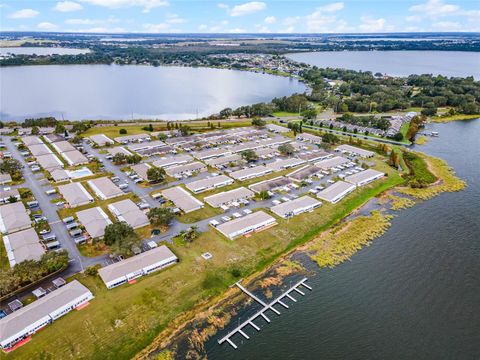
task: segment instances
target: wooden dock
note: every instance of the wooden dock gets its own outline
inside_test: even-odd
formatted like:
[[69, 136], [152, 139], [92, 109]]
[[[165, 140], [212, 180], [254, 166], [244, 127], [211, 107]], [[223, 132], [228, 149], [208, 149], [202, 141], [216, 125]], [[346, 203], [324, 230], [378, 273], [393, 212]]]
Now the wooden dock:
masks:
[[273, 306], [278, 304], [287, 309], [290, 307], [282, 299], [287, 298], [294, 302], [298, 302], [290, 293], [295, 292], [303, 296], [306, 294], [298, 288], [303, 287], [311, 291], [313, 289], [308, 285], [306, 284], [307, 278], [304, 278], [298, 282], [268, 304], [263, 301], [249, 291], [238, 282], [235, 285], [254, 300], [262, 305], [262, 309], [257, 312], [230, 332], [225, 336], [218, 340], [219, 345], [227, 341], [234, 349], [238, 348], [231, 338], [238, 333], [248, 340], [250, 337], [242, 329], [248, 326], [253, 327], [256, 331], [260, 331], [260, 327], [255, 324], [254, 320], [261, 316], [269, 324], [271, 321], [264, 312], [270, 310], [278, 315], [282, 314]]

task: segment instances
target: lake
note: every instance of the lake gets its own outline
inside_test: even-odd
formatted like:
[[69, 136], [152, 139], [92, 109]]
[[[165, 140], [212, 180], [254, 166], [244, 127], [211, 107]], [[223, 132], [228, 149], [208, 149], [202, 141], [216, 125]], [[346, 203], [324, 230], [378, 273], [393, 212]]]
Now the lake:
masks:
[[342, 68], [355, 70], [370, 71], [374, 73], [379, 72], [393, 76], [407, 76], [411, 74], [429, 74], [459, 77], [474, 76], [475, 79], [480, 80], [480, 52], [434, 51], [339, 51], [337, 52], [318, 52], [296, 53], [287, 55], [287, 57], [298, 62], [302, 62], [320, 67]]
[[[480, 193], [480, 168], [478, 164], [480, 129], [480, 120], [431, 125], [428, 129], [441, 133], [439, 137], [418, 148], [430, 154], [444, 158], [467, 183], [466, 190], [455, 193], [446, 193], [397, 213], [390, 229], [370, 246], [363, 249], [343, 264], [332, 269], [319, 270], [313, 263], [314, 275], [309, 275], [309, 284], [314, 289], [303, 297], [295, 293], [298, 303], [288, 302], [290, 309], [278, 309], [283, 313], [279, 317], [272, 315], [272, 322], [266, 325], [259, 320], [255, 322], [263, 327], [258, 333], [252, 328], [247, 329], [251, 340], [245, 340], [239, 335], [232, 339], [240, 347], [236, 351], [229, 344], [219, 345], [216, 340], [228, 331], [221, 331], [205, 344], [209, 360], [272, 359], [304, 359], [308, 360], [339, 359], [463, 359], [478, 359], [480, 354]], [[231, 328], [248, 317], [241, 313], [232, 319]]]
[[305, 92], [305, 85], [297, 80], [284, 77], [241, 71], [201, 68], [104, 65], [50, 65], [48, 66], [24, 66], [0, 68], [0, 72], [2, 80], [0, 85], [1, 99], [0, 117], [2, 121], [9, 120], [22, 120], [29, 117], [54, 116], [60, 119], [81, 120], [86, 119], [163, 119], [167, 120], [190, 119], [207, 116], [217, 112], [226, 107], [234, 108], [245, 105], [268, 101], [275, 97]]
[[0, 47], [0, 56], [4, 56], [8, 54], [17, 55], [31, 55], [35, 54], [36, 55], [72, 55], [85, 54], [91, 51], [88, 49], [65, 48], [47, 47]]

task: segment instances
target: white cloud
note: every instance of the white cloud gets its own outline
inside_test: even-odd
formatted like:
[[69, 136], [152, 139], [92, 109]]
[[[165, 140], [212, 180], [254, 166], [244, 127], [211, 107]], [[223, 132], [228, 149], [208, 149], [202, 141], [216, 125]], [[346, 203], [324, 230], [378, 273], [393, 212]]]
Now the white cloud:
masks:
[[64, 1], [62, 2], [57, 2], [54, 8], [54, 10], [61, 12], [71, 12], [81, 10], [83, 9], [82, 5], [78, 3], [70, 1]]
[[285, 18], [282, 22], [283, 25], [288, 26], [294, 25], [298, 23], [299, 22], [301, 18], [298, 16], [293, 16]]
[[267, 5], [263, 2], [252, 1], [254, 2], [250, 2], [238, 5], [235, 5], [232, 9], [228, 10], [229, 14], [234, 17], [238, 16], [242, 16], [254, 13], [266, 9]]
[[170, 32], [171, 30], [170, 24], [166, 23], [160, 23], [156, 24], [144, 24], [143, 27], [146, 32], [151, 33], [155, 33]]
[[421, 16], [417, 15], [406, 16], [406, 21], [411, 22], [420, 22], [421, 20]]
[[37, 27], [42, 30], [51, 31], [57, 29], [58, 27], [57, 25], [49, 22], [42, 22], [38, 24]]
[[276, 22], [276, 17], [274, 16], [268, 16], [264, 19], [264, 23], [268, 24], [272, 24]]
[[336, 2], [334, 3], [330, 3], [316, 8], [314, 12], [310, 14], [305, 17], [305, 21], [306, 27], [308, 32], [327, 32], [325, 33], [340, 32], [347, 31], [348, 27], [346, 22], [337, 18], [337, 17], [334, 13], [338, 12], [344, 8], [344, 2]]
[[331, 13], [336, 12], [343, 9], [344, 7], [344, 3], [342, 2], [337, 2], [333, 3], [327, 4], [326, 5], [318, 7], [317, 10], [318, 11], [324, 12], [327, 13]]
[[230, 29], [229, 28], [228, 33], [246, 33], [247, 31], [245, 29], [241, 28], [232, 28], [234, 29]]
[[366, 33], [375, 32], [389, 31], [393, 30], [393, 26], [387, 26], [386, 20], [383, 18], [377, 18], [377, 19], [365, 16], [361, 18], [361, 23], [359, 26], [359, 30], [362, 32], [368, 32]]
[[293, 26], [289, 26], [289, 27], [279, 30], [279, 33], [293, 33], [295, 29], [295, 27]]
[[168, 14], [167, 16], [167, 20], [166, 22], [170, 24], [181, 24], [186, 22], [186, 19], [180, 17], [179, 15], [175, 14]]
[[218, 7], [222, 9], [229, 9], [229, 6], [228, 5], [223, 3], [221, 3], [217, 4]]
[[119, 8], [123, 8], [137, 6], [143, 8], [143, 12], [148, 12], [152, 9], [157, 7], [161, 7], [168, 6], [169, 4], [168, 0], [79, 0], [79, 1], [93, 5], [101, 6], [114, 9]]
[[432, 24], [432, 28], [433, 30], [442, 31], [462, 31], [463, 26], [460, 23], [451, 21], [441, 21]]
[[425, 15], [433, 18], [438, 17], [450, 15], [454, 15], [460, 8], [458, 5], [449, 4], [445, 3], [441, 0], [429, 0], [422, 4], [418, 4], [410, 7], [409, 10], [412, 12], [418, 12], [421, 16]]
[[99, 22], [97, 20], [87, 19], [82, 19], [76, 18], [78, 19], [69, 19], [65, 20], [65, 23], [71, 25], [93, 25]]
[[16, 19], [24, 19], [36, 17], [38, 14], [39, 16], [39, 12], [35, 10], [27, 8], [28, 9], [25, 9], [19, 10], [9, 15], [9, 18]]

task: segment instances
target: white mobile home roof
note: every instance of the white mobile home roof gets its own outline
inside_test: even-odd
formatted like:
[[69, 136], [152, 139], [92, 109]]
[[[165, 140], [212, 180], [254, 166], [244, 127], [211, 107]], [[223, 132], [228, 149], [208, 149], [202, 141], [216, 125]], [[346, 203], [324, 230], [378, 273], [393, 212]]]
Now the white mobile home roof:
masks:
[[70, 176], [68, 172], [67, 174], [67, 171], [63, 169], [53, 169], [50, 173], [52, 177], [55, 182], [59, 182], [64, 181], [70, 179]]
[[146, 140], [150, 139], [150, 135], [142, 133], [143, 134], [130, 135], [115, 137], [114, 139], [115, 141], [120, 143], [125, 142], [129, 142], [141, 140]]
[[48, 154], [52, 154], [53, 153], [48, 146], [43, 143], [41, 144], [37, 144], [28, 146], [28, 148], [34, 157], [37, 157]]
[[70, 143], [67, 141], [60, 141], [58, 142], [52, 143], [52, 145], [56, 151], [60, 153], [76, 150], [74, 146]]
[[74, 166], [88, 163], [89, 161], [81, 152], [75, 149], [70, 151], [60, 153], [61, 155], [67, 162], [70, 166]]
[[115, 154], [121, 153], [127, 156], [129, 156], [133, 155], [132, 153], [123, 147], [121, 146], [116, 147], [107, 149], [107, 152], [112, 156], [117, 155]]
[[12, 180], [11, 175], [7, 173], [8, 174], [0, 174], [0, 184], [5, 184], [11, 182], [12, 182]]
[[250, 167], [230, 173], [230, 176], [240, 181], [265, 175], [270, 173], [273, 171], [272, 169], [262, 165], [258, 165], [260, 166]]
[[215, 158], [209, 159], [205, 161], [206, 164], [213, 167], [220, 166], [234, 162], [240, 161], [242, 159], [240, 155], [234, 154], [232, 155], [228, 155]]
[[267, 124], [266, 127], [269, 130], [273, 132], [284, 133], [288, 132], [291, 130], [285, 127], [274, 124]]
[[69, 310], [72, 306], [76, 307], [81, 302], [85, 302], [93, 298], [92, 293], [77, 280], [73, 281], [53, 291], [41, 298], [9, 315], [0, 320], [0, 345], [4, 347], [25, 335], [29, 335], [36, 327], [53, 320], [64, 314], [64, 310]]
[[5, 234], [26, 229], [31, 226], [31, 220], [22, 202], [17, 202], [0, 206], [0, 231]]
[[296, 138], [297, 140], [304, 141], [316, 144], [320, 144], [322, 142], [322, 138], [319, 136], [314, 135], [307, 133], [300, 133], [302, 134], [298, 134]]
[[165, 169], [167, 175], [172, 176], [185, 173], [188, 172], [197, 172], [206, 171], [207, 169], [206, 165], [200, 162], [193, 162], [188, 164], [173, 166]]
[[156, 141], [149, 141], [141, 143], [137, 143], [131, 144], [127, 146], [129, 150], [136, 152], [141, 151], [148, 150], [156, 148], [161, 148], [166, 146], [167, 145], [163, 142], [159, 140], [154, 140]]
[[258, 211], [240, 218], [235, 219], [219, 225], [215, 228], [222, 234], [231, 239], [259, 230], [275, 225], [277, 221], [273, 217], [262, 211]]
[[305, 196], [271, 207], [271, 211], [283, 218], [287, 218], [293, 216], [312, 210], [320, 206], [321, 202], [308, 196]]
[[110, 288], [122, 282], [128, 281], [129, 279], [138, 277], [140, 274], [143, 275], [157, 269], [160, 267], [175, 263], [179, 260], [174, 253], [166, 246], [164, 245], [158, 247], [121, 261], [102, 268], [98, 270], [99, 275], [106, 285], [106, 286]]
[[179, 208], [186, 213], [194, 211], [203, 208], [204, 204], [200, 201], [194, 197], [181, 187], [178, 186], [164, 190], [161, 192], [163, 196], [175, 204], [175, 206]]
[[124, 192], [118, 187], [107, 177], [103, 177], [95, 179], [89, 180], [87, 182], [90, 187], [100, 199], [104, 200], [112, 198], [119, 196], [124, 195]]
[[83, 225], [88, 233], [92, 238], [103, 237], [104, 235], [106, 226], [112, 223], [107, 214], [99, 207], [95, 207], [89, 209], [83, 210], [76, 213], [78, 219]]
[[108, 205], [109, 211], [120, 221], [126, 222], [129, 225], [134, 229], [149, 225], [149, 221], [148, 218], [143, 211], [141, 211], [135, 203], [129, 199], [120, 201]]
[[225, 175], [220, 175], [209, 178], [199, 180], [188, 183], [185, 185], [191, 192], [197, 193], [224, 186], [232, 184], [235, 181], [229, 177]]
[[227, 204], [243, 199], [248, 199], [254, 197], [254, 192], [244, 187], [240, 187], [235, 189], [205, 197], [204, 201], [213, 207], [219, 207], [222, 205]]
[[355, 190], [356, 186], [352, 184], [342, 181], [338, 181], [331, 185], [317, 194], [317, 197], [330, 202], [335, 203], [339, 201], [354, 190]]
[[357, 155], [364, 157], [370, 157], [374, 155], [374, 152], [366, 150], [346, 144], [337, 147], [335, 150]]
[[335, 156], [335, 157], [323, 160], [320, 161], [315, 163], [314, 165], [324, 170], [327, 170], [342, 164], [350, 162], [348, 159], [339, 156]]
[[12, 267], [26, 260], [40, 260], [45, 251], [43, 247], [40, 243], [39, 238], [36, 232], [32, 227], [31, 228], [8, 235], [4, 235], [3, 239], [8, 259], [11, 267]]
[[68, 204], [73, 207], [84, 205], [94, 201], [93, 197], [90, 195], [82, 184], [78, 182], [76, 182], [63, 185], [59, 186], [58, 189], [60, 193]]
[[344, 180], [357, 186], [361, 186], [369, 183], [377, 179], [382, 178], [385, 174], [382, 172], [372, 169], [367, 169], [367, 170], [345, 177], [345, 179]]
[[49, 171], [55, 169], [60, 169], [64, 167], [64, 164], [56, 155], [52, 154], [48, 154], [36, 157], [37, 162], [46, 170]]
[[149, 164], [145, 163], [139, 163], [141, 164], [132, 165], [131, 167], [132, 171], [133, 171], [144, 180], [148, 180], [148, 176], [147, 174], [148, 170], [152, 167]]
[[283, 176], [280, 176], [275, 178], [255, 183], [248, 186], [249, 188], [250, 189], [256, 193], [260, 193], [262, 191], [273, 191], [288, 185], [292, 183], [292, 180], [289, 179]]
[[266, 166], [274, 171], [279, 171], [293, 167], [300, 165], [306, 162], [305, 160], [296, 158], [288, 158], [286, 159], [278, 160], [267, 164]]
[[109, 137], [104, 134], [97, 134], [89, 137], [90, 140], [94, 142], [99, 146], [103, 146], [108, 143], [113, 144], [114, 142]]
[[322, 150], [316, 150], [318, 151], [314, 151], [304, 152], [296, 156], [307, 161], [312, 161], [323, 160], [331, 156], [329, 153]]
[[193, 161], [193, 157], [189, 156], [191, 155], [178, 155], [160, 159], [153, 162], [153, 166], [161, 168], [165, 168], [171, 166], [183, 164]]
[[288, 174], [287, 176], [295, 181], [300, 181], [300, 182], [318, 173], [322, 170], [321, 169], [315, 166], [311, 165], [306, 165]]
[[27, 147], [31, 146], [32, 145], [43, 144], [42, 140], [37, 136], [26, 136], [22, 138], [22, 140]]
[[208, 149], [192, 153], [193, 156], [198, 159], [203, 160], [215, 157], [217, 157], [230, 154], [231, 152], [226, 149], [220, 149], [217, 148], [213, 149]]

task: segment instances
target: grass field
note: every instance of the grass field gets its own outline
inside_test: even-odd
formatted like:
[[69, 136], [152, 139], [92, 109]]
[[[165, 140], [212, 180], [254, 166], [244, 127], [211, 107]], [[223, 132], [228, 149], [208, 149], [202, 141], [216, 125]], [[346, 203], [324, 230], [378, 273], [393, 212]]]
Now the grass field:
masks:
[[465, 115], [459, 114], [458, 115], [446, 116], [437, 116], [432, 118], [432, 122], [443, 123], [453, 121], [458, 121], [467, 120], [478, 119], [480, 118], [480, 114], [469, 115]]
[[10, 269], [10, 265], [7, 256], [6, 251], [2, 237], [0, 237], [0, 271], [2, 271]]
[[[103, 359], [107, 358], [128, 359], [151, 342], [159, 332], [181, 313], [190, 309], [199, 302], [212, 296], [222, 294], [236, 279], [232, 274], [232, 269], [239, 269], [242, 277], [259, 270], [271, 263], [280, 255], [296, 246], [306, 242], [341, 219], [374, 196], [393, 186], [403, 182], [400, 176], [383, 162], [378, 162], [378, 168], [388, 173], [388, 177], [355, 191], [339, 203], [335, 205], [325, 203], [314, 212], [303, 214], [288, 221], [278, 218], [278, 225], [248, 238], [240, 238], [234, 241], [228, 240], [213, 229], [201, 234], [192, 244], [177, 243], [171, 246], [181, 261], [175, 266], [140, 279], [133, 285], [125, 285], [108, 291], [98, 277], [90, 277], [79, 274], [75, 276], [94, 293], [95, 297], [89, 306], [78, 312], [74, 311], [44, 329], [33, 337], [31, 342], [9, 355], [1, 355], [0, 358], [31, 359]], [[206, 251], [212, 253], [213, 258], [207, 261], [199, 256]]]

